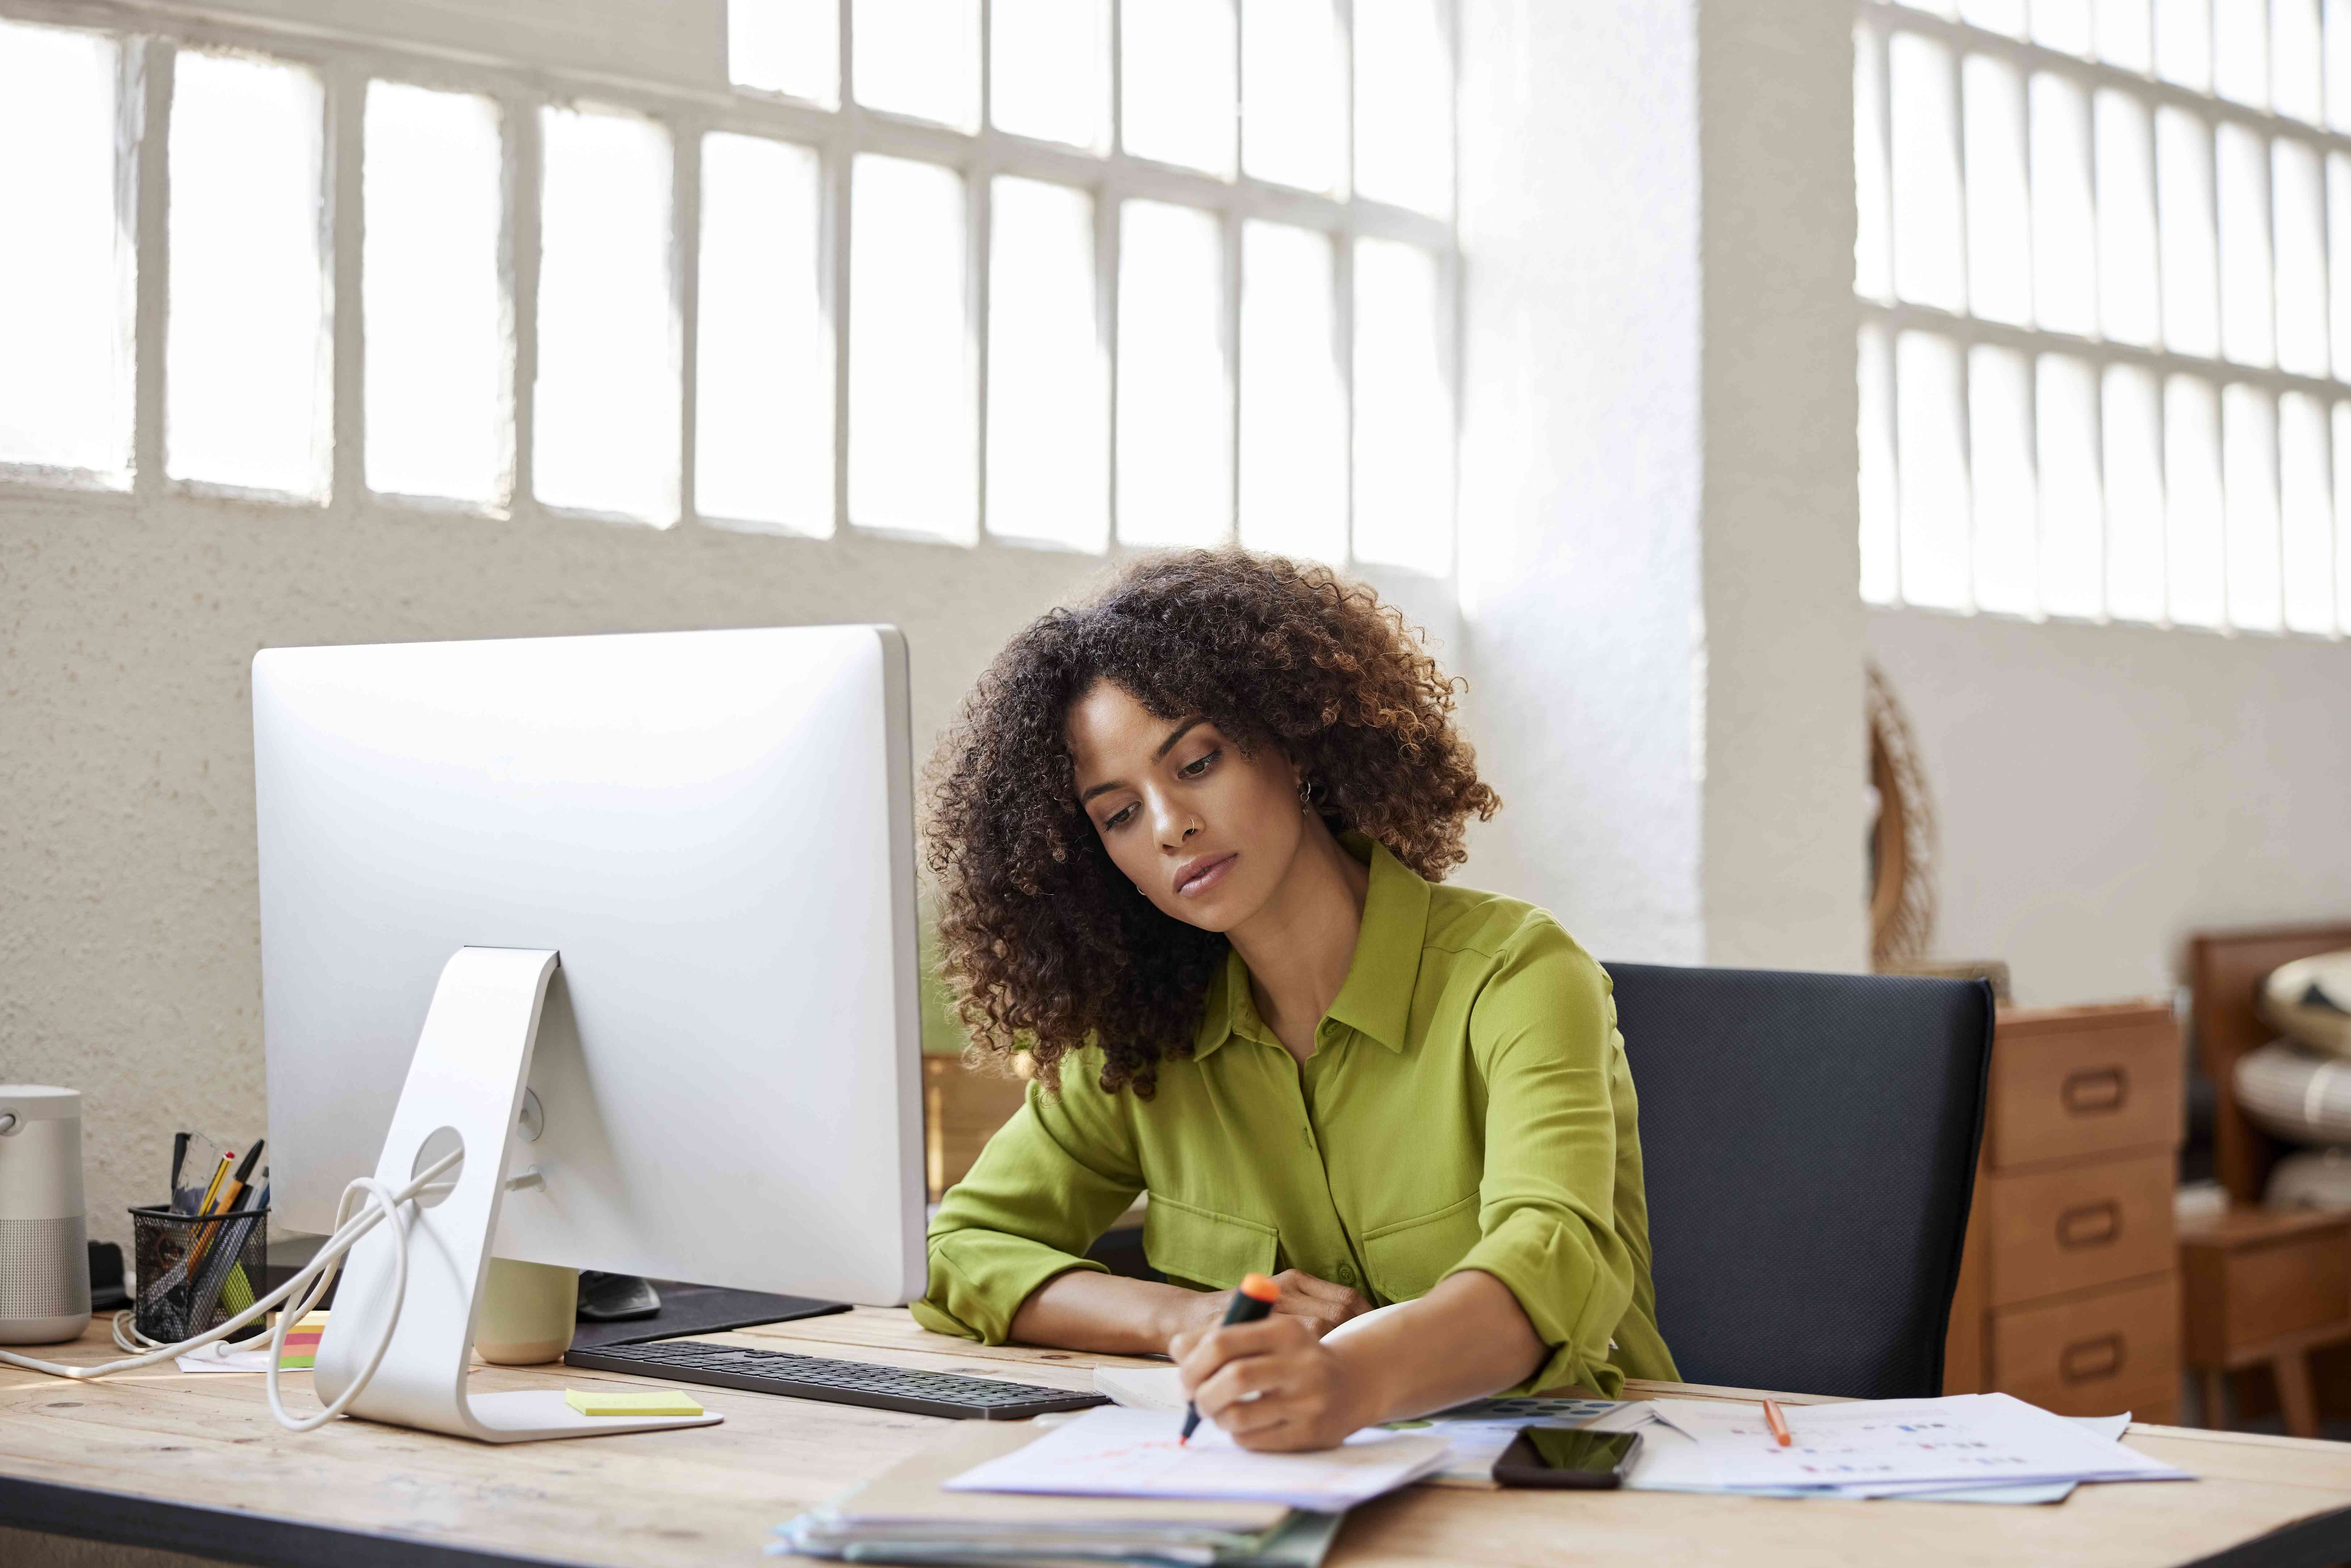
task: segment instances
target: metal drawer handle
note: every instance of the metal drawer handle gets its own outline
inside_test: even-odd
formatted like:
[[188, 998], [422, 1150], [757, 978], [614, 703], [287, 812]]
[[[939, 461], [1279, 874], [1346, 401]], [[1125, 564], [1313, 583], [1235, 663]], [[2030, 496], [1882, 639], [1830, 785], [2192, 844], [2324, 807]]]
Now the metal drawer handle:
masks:
[[2105, 1245], [2118, 1239], [2122, 1229], [2122, 1218], [2119, 1204], [2109, 1199], [2075, 1207], [2061, 1213], [2056, 1223], [2056, 1238], [2061, 1249], [2071, 1249]]
[[2098, 1114], [2120, 1110], [2127, 1099], [2127, 1079], [2124, 1068], [2114, 1066], [2079, 1071], [2068, 1076], [2061, 1086], [2061, 1099], [2066, 1110], [2073, 1114]]
[[2118, 1333], [2110, 1333], [2070, 1344], [2060, 1354], [2059, 1367], [2061, 1381], [2069, 1385], [2108, 1378], [2120, 1371], [2126, 1360], [2124, 1336]]

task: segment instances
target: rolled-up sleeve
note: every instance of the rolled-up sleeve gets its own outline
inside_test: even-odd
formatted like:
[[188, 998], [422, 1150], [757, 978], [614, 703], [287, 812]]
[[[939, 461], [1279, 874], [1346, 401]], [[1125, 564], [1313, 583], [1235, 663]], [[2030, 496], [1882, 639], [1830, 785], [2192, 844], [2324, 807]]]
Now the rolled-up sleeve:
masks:
[[1619, 1396], [1625, 1374], [1608, 1360], [1612, 1336], [1634, 1301], [1638, 1262], [1615, 1224], [1617, 1037], [1610, 980], [1599, 966], [1549, 919], [1537, 919], [1513, 936], [1472, 1008], [1468, 1036], [1486, 1085], [1485, 1146], [1479, 1211], [1480, 1239], [1449, 1272], [1481, 1270], [1510, 1289], [1547, 1350], [1544, 1363], [1516, 1393], [1577, 1384], [1606, 1397]]
[[935, 1332], [1001, 1344], [1009, 1337], [1012, 1321], [1030, 1294], [1050, 1279], [1072, 1270], [1107, 1270], [1081, 1254], [1135, 1198], [1143, 1185], [1123, 1110], [1092, 1081], [1098, 1067], [1089, 1055], [1063, 1064], [1063, 1087], [1056, 1092], [1031, 1082], [1022, 1108], [993, 1135], [967, 1176], [946, 1193], [929, 1228], [927, 1292], [911, 1310], [919, 1323]]

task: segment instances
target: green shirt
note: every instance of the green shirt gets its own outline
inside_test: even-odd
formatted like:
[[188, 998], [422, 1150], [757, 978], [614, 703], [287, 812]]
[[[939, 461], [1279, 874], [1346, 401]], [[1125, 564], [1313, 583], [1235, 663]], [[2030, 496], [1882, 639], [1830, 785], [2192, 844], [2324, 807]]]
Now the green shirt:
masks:
[[1147, 1187], [1144, 1248], [1153, 1266], [1181, 1285], [1229, 1290], [1247, 1273], [1294, 1268], [1357, 1289], [1376, 1305], [1419, 1297], [1454, 1271], [1483, 1270], [1510, 1288], [1550, 1353], [1526, 1389], [1578, 1384], [1613, 1398], [1625, 1375], [1673, 1380], [1676, 1367], [1657, 1329], [1634, 1091], [1606, 974], [1543, 910], [1491, 894], [1425, 882], [1382, 847], [1353, 833], [1343, 841], [1371, 871], [1361, 931], [1347, 977], [1301, 1068], [1259, 1018], [1238, 953], [1212, 984], [1192, 1056], [1163, 1061], [1154, 1098], [1102, 1091], [1095, 1051], [1065, 1060], [1058, 1093], [1031, 1083], [1023, 1108], [993, 1137], [967, 1178], [947, 1193], [929, 1230], [928, 1295], [912, 1310], [926, 1328], [999, 1343], [1033, 1291], [1064, 1270], [1102, 1267], [1079, 1256]]

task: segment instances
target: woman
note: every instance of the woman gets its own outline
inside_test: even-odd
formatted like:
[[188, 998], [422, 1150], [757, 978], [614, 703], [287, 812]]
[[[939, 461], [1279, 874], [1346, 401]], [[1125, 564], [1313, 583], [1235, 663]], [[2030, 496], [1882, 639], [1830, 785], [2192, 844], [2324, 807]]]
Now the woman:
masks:
[[[1144, 559], [1089, 604], [1050, 612], [1015, 638], [981, 680], [932, 767], [928, 859], [940, 882], [946, 966], [979, 1055], [1034, 1064], [1025, 1103], [944, 1201], [930, 1233], [925, 1326], [969, 1337], [1174, 1358], [1196, 1406], [1247, 1448], [1328, 1448], [1354, 1429], [1501, 1391], [1576, 1385], [1614, 1396], [1625, 1375], [1674, 1377], [1656, 1322], [1634, 1095], [1604, 972], [1541, 909], [1434, 882], [1464, 859], [1464, 822], [1499, 808], [1450, 720], [1455, 689], [1395, 612], [1327, 570], [1228, 549]], [[1144, 1251], [1168, 1285], [1112, 1276], [1081, 1254], [1145, 1189]], [[1228, 1291], [1249, 1271], [1276, 1276], [1281, 1295], [1266, 1321], [1221, 1328]], [[1405, 1304], [1327, 1343], [1338, 1324], [1388, 1302]]]

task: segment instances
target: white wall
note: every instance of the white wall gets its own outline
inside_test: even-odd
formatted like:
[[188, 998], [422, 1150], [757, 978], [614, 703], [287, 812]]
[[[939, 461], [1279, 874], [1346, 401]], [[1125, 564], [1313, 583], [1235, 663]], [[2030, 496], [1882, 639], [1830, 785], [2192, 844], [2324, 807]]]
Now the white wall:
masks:
[[2351, 643], [2009, 620], [1894, 609], [1868, 613], [1869, 643], [1910, 717], [1941, 822], [1939, 955], [2007, 959], [2020, 1002], [2049, 1006], [2165, 993], [2176, 980], [2185, 937], [2199, 929], [2351, 918]]
[[1856, 558], [1850, 9], [1842, 0], [1638, 0], [1568, 6], [1475, 0], [1464, 6], [1463, 221], [1467, 254], [1461, 595], [1492, 779], [1514, 808], [1480, 837], [1477, 869], [1497, 885], [1549, 905], [1593, 950], [1623, 959], [1841, 969], [1865, 966], [1862, 634]]

